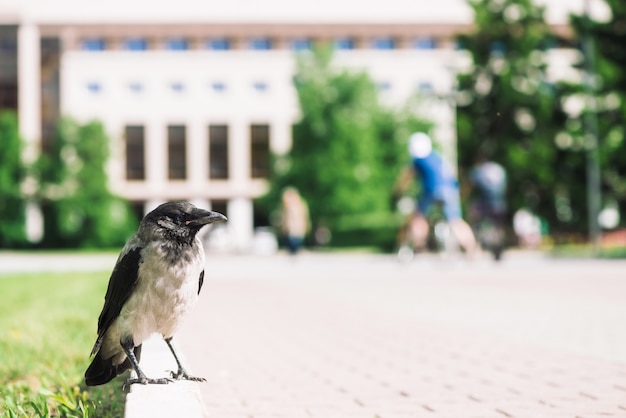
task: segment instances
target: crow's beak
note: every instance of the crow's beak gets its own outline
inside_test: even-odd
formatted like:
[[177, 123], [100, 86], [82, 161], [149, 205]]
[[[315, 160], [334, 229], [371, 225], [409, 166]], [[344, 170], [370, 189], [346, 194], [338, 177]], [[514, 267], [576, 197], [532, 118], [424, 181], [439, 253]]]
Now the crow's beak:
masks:
[[196, 209], [193, 213], [194, 219], [187, 221], [186, 224], [188, 226], [195, 227], [199, 227], [216, 222], [226, 221], [228, 219], [223, 214], [216, 212], [209, 211], [201, 209]]

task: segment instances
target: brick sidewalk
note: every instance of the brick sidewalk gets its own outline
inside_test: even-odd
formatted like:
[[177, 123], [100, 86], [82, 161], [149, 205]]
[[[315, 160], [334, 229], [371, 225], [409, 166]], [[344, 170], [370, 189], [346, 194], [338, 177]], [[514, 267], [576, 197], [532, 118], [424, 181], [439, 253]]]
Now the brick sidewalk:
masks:
[[308, 417], [332, 418], [477, 417], [626, 417], [626, 262], [508, 261], [499, 266], [477, 263], [423, 261], [402, 267], [389, 257], [368, 258], [306, 255], [298, 260], [211, 256], [200, 304], [176, 338], [194, 374], [208, 378], [200, 387], [208, 416], [217, 418]]

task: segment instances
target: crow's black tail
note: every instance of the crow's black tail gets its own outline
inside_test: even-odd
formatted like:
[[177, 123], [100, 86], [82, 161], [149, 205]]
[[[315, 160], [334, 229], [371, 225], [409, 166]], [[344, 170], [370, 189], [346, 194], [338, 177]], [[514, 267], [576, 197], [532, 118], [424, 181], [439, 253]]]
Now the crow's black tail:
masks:
[[[132, 364], [127, 357], [121, 364], [113, 365], [113, 359], [115, 356], [105, 359], [101, 356], [101, 351], [98, 351], [87, 370], [85, 373], [85, 382], [87, 386], [95, 386], [105, 384], [107, 383], [125, 371], [133, 368]], [[141, 344], [133, 349], [138, 362], [141, 354]]]

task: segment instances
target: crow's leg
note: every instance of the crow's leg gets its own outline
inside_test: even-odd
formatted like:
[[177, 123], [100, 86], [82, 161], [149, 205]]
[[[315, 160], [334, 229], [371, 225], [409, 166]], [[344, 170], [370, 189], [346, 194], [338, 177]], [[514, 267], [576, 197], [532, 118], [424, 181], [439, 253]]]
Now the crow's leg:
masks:
[[132, 337], [124, 337], [120, 339], [120, 343], [125, 353], [132, 364], [137, 374], [137, 378], [131, 379], [133, 378], [126, 379], [124, 383], [124, 387], [131, 385], [135, 383], [146, 384], [167, 384], [173, 380], [166, 378], [160, 378], [156, 379], [148, 378], [144, 373], [139, 366], [137, 359], [134, 353], [134, 343]]
[[206, 379], [199, 377], [191, 376], [185, 369], [181, 363], [173, 346], [171, 342], [173, 337], [165, 338], [165, 342], [166, 342], [176, 361], [179, 370], [175, 373], [171, 372], [172, 377], [178, 380], [182, 379], [185, 380], [197, 381], [202, 382], [206, 381]]

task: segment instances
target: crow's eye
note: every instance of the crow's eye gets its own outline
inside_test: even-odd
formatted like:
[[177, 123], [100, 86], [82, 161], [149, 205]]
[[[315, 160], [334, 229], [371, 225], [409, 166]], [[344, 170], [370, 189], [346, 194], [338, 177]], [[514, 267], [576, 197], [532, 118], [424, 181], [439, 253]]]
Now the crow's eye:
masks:
[[183, 222], [184, 218], [183, 215], [179, 214], [175, 214], [177, 215], [174, 215], [174, 221], [179, 224]]

